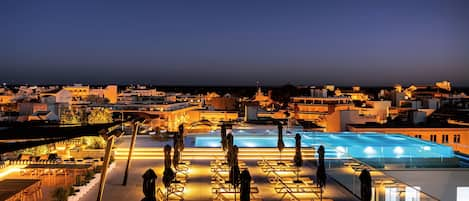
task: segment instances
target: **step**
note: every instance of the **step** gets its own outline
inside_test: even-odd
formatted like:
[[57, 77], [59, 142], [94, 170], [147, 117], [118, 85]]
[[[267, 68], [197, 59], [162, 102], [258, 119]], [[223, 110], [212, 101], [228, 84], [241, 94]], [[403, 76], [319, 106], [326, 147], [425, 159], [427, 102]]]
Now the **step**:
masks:
[[[282, 152], [281, 157], [277, 148], [240, 148], [238, 155], [239, 159], [244, 160], [258, 160], [262, 159], [273, 160], [283, 158], [287, 159], [289, 158], [293, 158], [295, 154], [295, 148], [285, 148]], [[191, 147], [183, 149], [182, 156], [185, 160], [196, 159], [221, 159], [225, 158], [225, 153], [219, 148], [198, 148]], [[164, 159], [164, 154], [163, 149], [159, 147], [155, 147], [147, 148], [135, 148], [132, 154], [132, 159]], [[304, 160], [309, 160], [317, 158], [317, 153], [314, 149], [310, 148], [302, 148], [302, 155]], [[115, 159], [121, 159], [126, 160], [128, 155], [128, 148], [115, 148]], [[330, 149], [329, 152], [326, 152], [326, 157], [330, 156], [335, 157], [336, 155], [335, 150], [332, 154]]]

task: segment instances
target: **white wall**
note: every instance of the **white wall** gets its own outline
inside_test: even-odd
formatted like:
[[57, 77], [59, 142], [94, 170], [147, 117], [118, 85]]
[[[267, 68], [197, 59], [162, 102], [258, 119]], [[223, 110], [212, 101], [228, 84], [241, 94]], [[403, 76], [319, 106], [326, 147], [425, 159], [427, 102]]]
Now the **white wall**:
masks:
[[385, 173], [398, 179], [410, 185], [415, 186], [419, 186], [423, 192], [425, 192], [443, 201], [456, 201], [456, 190], [457, 186], [469, 186], [469, 169], [465, 168], [447, 169], [444, 168], [440, 169], [427, 169], [405, 170], [399, 170], [385, 171]]

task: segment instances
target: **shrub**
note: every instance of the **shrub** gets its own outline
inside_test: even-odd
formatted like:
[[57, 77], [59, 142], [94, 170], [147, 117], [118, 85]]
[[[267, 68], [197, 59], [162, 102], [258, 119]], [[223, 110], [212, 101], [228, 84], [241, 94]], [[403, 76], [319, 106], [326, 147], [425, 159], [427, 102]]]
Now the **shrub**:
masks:
[[55, 201], [67, 201], [68, 199], [69, 194], [69, 190], [68, 190], [63, 187], [58, 187], [60, 188], [55, 189], [52, 196], [53, 196], [54, 200]]

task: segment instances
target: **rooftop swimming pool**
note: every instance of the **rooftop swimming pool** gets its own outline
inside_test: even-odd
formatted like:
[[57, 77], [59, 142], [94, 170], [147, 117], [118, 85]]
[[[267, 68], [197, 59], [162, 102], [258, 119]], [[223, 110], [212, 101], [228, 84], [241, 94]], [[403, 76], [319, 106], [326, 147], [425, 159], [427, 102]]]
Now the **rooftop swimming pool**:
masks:
[[[329, 133], [307, 132], [298, 132], [302, 137], [302, 147], [318, 147], [323, 144], [326, 149], [326, 157], [340, 158], [349, 156], [355, 158], [416, 158], [454, 158], [454, 153], [451, 147], [438, 144], [398, 134], [368, 133]], [[234, 144], [240, 147], [277, 147], [277, 134], [267, 134], [263, 135], [246, 133], [240, 134], [238, 133], [234, 135]], [[205, 135], [195, 136], [195, 147], [220, 147], [220, 137], [218, 133], [214, 133], [209, 135]], [[286, 147], [295, 147], [295, 140], [293, 134], [284, 134], [284, 143]]]

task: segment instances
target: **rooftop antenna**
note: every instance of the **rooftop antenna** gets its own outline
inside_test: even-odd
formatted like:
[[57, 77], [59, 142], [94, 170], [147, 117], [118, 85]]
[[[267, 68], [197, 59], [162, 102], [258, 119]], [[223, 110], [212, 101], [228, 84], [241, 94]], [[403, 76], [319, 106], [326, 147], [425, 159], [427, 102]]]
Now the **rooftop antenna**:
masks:
[[256, 86], [258, 90], [259, 94], [261, 92], [260, 83], [259, 81], [256, 81]]

